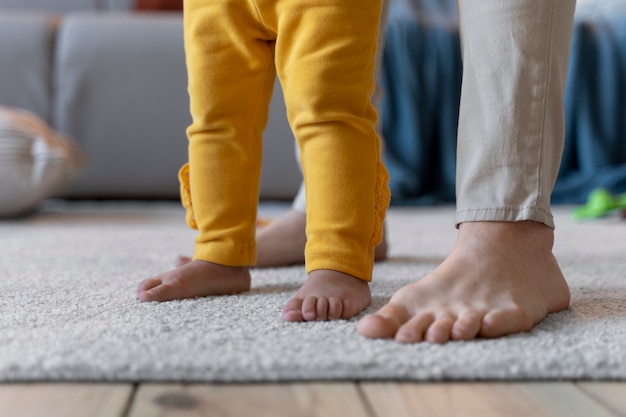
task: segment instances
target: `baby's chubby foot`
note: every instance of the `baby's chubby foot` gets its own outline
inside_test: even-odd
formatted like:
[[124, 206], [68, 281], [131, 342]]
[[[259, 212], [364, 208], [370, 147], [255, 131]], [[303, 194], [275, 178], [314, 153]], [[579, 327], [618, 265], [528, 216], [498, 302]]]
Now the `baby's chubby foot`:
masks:
[[368, 307], [371, 301], [371, 292], [367, 282], [347, 274], [331, 270], [317, 270], [310, 273], [306, 282], [287, 303], [282, 314], [283, 320], [291, 322], [312, 321], [322, 321], [344, 319], [349, 319]]
[[194, 260], [165, 273], [142, 281], [138, 287], [138, 297], [141, 302], [156, 301], [164, 301], [218, 295], [226, 295], [240, 293], [250, 289], [251, 276], [247, 267], [232, 267], [199, 260]]

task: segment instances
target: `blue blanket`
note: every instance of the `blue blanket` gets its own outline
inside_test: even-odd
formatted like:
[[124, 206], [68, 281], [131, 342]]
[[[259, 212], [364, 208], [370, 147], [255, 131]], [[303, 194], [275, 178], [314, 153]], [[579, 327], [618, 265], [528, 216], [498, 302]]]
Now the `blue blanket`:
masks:
[[[385, 43], [380, 81], [385, 93], [381, 107], [382, 131], [386, 144], [386, 162], [391, 175], [392, 205], [431, 204], [454, 201], [456, 140], [462, 68], [455, 2], [450, 0], [394, 0], [391, 7]], [[591, 191], [598, 187], [605, 187], [617, 194], [626, 192], [626, 9], [623, 14], [576, 16], [565, 105], [566, 117], [566, 133], [564, 154], [553, 196], [552, 203], [583, 203]]]

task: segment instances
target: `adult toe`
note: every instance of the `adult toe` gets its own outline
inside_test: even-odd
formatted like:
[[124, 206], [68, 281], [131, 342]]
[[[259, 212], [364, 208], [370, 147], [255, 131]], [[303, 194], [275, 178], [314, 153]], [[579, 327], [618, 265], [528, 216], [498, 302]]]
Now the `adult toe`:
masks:
[[409, 319], [409, 315], [403, 307], [391, 304], [387, 304], [377, 312], [366, 316], [361, 319], [358, 324], [358, 331], [362, 336], [370, 338], [380, 338], [387, 339], [394, 338], [399, 328]]
[[480, 335], [487, 338], [498, 337], [511, 334], [530, 331], [535, 324], [528, 314], [521, 307], [513, 307], [513, 308], [494, 310], [485, 315], [481, 324]]
[[451, 338], [452, 329], [455, 322], [455, 318], [449, 315], [443, 315], [436, 318], [430, 325], [426, 331], [424, 338], [427, 341], [431, 343], [442, 344], [447, 343]]
[[435, 321], [435, 315], [429, 312], [421, 312], [414, 316], [399, 328], [395, 336], [395, 340], [400, 343], [415, 343], [423, 341], [428, 330]]
[[484, 313], [472, 311], [466, 311], [468, 312], [461, 313], [453, 325], [451, 332], [451, 338], [454, 340], [468, 340], [476, 338], [481, 328], [481, 323], [483, 319]]

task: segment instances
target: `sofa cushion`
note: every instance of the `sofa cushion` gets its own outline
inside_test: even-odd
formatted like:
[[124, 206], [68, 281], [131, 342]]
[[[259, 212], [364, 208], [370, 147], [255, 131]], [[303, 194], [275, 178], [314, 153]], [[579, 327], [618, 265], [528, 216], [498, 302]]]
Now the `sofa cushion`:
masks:
[[73, 138], [90, 157], [90, 164], [66, 195], [77, 198], [178, 198], [177, 172], [186, 160], [187, 150], [186, 128], [190, 123], [183, 39], [182, 17], [177, 13], [67, 13], [59, 26], [54, 66], [53, 126]]
[[85, 157], [71, 141], [56, 132], [37, 116], [22, 109], [0, 106], [0, 179], [0, 217], [8, 217], [23, 214], [35, 208], [42, 200], [52, 196], [76, 177], [85, 162]]

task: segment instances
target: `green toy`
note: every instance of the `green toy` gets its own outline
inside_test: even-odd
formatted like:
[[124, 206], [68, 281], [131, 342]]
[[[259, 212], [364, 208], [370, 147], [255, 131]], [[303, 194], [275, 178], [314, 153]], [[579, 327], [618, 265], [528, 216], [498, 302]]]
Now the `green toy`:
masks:
[[584, 205], [576, 208], [572, 211], [571, 216], [573, 220], [578, 221], [594, 219], [605, 216], [614, 211], [621, 210], [624, 217], [626, 214], [626, 194], [614, 195], [611, 192], [604, 188], [598, 188], [590, 193], [587, 203]]

